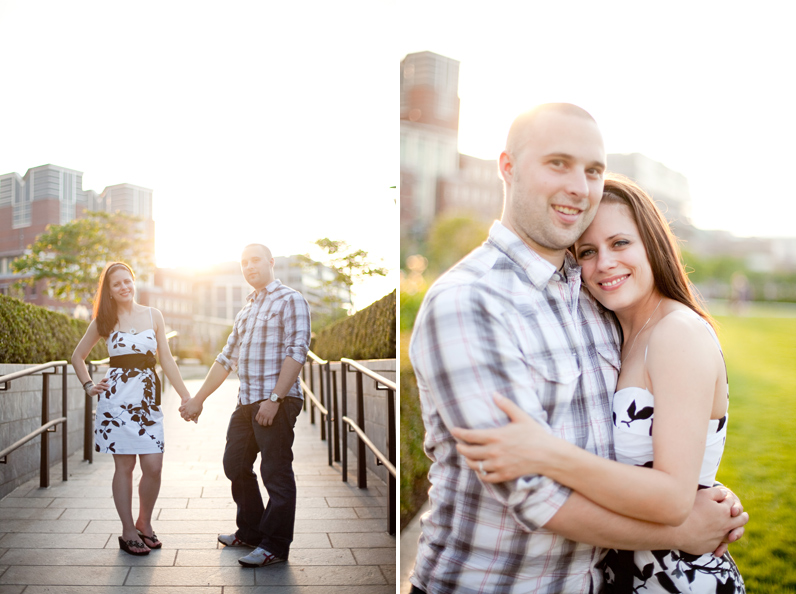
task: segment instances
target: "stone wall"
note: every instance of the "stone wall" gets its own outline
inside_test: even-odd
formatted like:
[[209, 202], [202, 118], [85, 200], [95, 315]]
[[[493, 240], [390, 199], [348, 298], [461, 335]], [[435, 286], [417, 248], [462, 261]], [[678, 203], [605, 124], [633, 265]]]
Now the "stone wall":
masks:
[[[6, 448], [41, 426], [42, 392], [42, 374], [36, 374], [11, 381], [7, 391], [0, 392], [0, 449]], [[39, 476], [42, 438], [41, 434], [8, 455], [7, 464], [0, 464], [0, 499], [24, 483]], [[85, 394], [70, 364], [67, 376], [67, 442], [69, 455], [83, 449], [83, 425], [85, 401]], [[58, 368], [58, 373], [49, 376], [49, 421], [62, 416], [62, 368]], [[45, 434], [49, 442], [49, 458], [50, 466], [61, 462], [62, 438], [64, 427], [61, 423], [54, 432]], [[1, 364], [0, 375], [11, 374], [34, 366], [17, 364]], [[61, 480], [60, 476], [51, 475], [51, 481]]]
[[[363, 386], [365, 421], [365, 432], [369, 438], [384, 455], [388, 457], [387, 440], [387, 399], [389, 391], [376, 389], [376, 382], [363, 374]], [[357, 362], [391, 381], [396, 383], [396, 359], [378, 359]], [[356, 373], [348, 370], [346, 379], [347, 383], [347, 416], [356, 421], [357, 417], [356, 384]], [[356, 481], [356, 473], [358, 438], [356, 433], [348, 432], [348, 469], [349, 481]], [[332, 383], [336, 385], [339, 417], [342, 417], [342, 392], [341, 363], [335, 361], [331, 366]], [[385, 467], [376, 464], [376, 456], [366, 447], [366, 467], [387, 483], [389, 474]], [[320, 367], [314, 363], [312, 367], [314, 391], [317, 397], [320, 393]], [[310, 386], [310, 363], [305, 366], [303, 379]], [[315, 418], [316, 425], [320, 423], [320, 414], [316, 409]], [[341, 437], [344, 429], [342, 422], [337, 420]], [[397, 457], [399, 449], [396, 441], [395, 448]], [[396, 416], [398, 406], [396, 401]]]

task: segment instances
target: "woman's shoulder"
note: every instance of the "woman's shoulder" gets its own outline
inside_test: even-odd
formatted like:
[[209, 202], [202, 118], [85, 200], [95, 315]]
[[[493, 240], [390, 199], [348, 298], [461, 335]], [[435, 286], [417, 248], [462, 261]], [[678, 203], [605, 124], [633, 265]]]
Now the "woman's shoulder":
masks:
[[651, 332], [648, 345], [650, 356], [654, 354], [676, 355], [680, 357], [686, 357], [697, 356], [706, 351], [710, 352], [716, 348], [716, 339], [711, 335], [710, 324], [698, 314], [684, 305], [678, 303], [668, 311], [655, 326]]

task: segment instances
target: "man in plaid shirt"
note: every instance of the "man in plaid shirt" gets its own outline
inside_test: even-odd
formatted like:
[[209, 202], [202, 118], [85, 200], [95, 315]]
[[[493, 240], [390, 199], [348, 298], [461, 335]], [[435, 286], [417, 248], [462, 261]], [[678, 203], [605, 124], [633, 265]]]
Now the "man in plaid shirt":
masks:
[[[187, 421], [198, 418], [205, 399], [221, 385], [231, 371], [236, 370], [240, 381], [238, 404], [230, 420], [223, 462], [225, 473], [232, 483], [232, 494], [237, 506], [237, 532], [229, 535], [219, 535], [218, 540], [228, 546], [247, 546], [255, 550], [238, 560], [242, 566], [255, 567], [286, 561], [293, 536], [296, 501], [296, 486], [292, 466], [293, 427], [303, 404], [303, 395], [298, 377], [306, 358], [310, 340], [310, 313], [308, 304], [300, 293], [283, 285], [274, 276], [274, 259], [266, 245], [253, 244], [245, 247], [241, 257], [241, 271], [254, 291], [248, 295], [246, 304], [236, 317], [232, 333], [194, 398], [180, 408], [182, 417]], [[260, 473], [269, 496], [268, 505], [264, 508], [253, 466], [258, 452], [261, 456]]]
[[411, 592], [435, 594], [600, 592], [602, 573], [595, 568], [603, 547], [627, 549], [712, 549], [730, 531], [746, 522], [730, 517], [733, 497], [720, 504], [701, 494], [687, 523], [675, 528], [638, 521], [611, 512], [543, 476], [530, 476], [500, 484], [484, 484], [457, 453], [451, 427], [491, 428], [508, 422], [491, 397], [496, 392], [514, 401], [554, 434], [603, 457], [614, 458], [610, 401], [615, 389], [619, 366], [619, 338], [611, 315], [581, 289], [580, 269], [566, 252], [592, 221], [602, 195], [606, 156], [599, 128], [588, 113], [570, 104], [546, 104], [516, 118], [498, 165], [506, 186], [503, 219], [492, 226], [488, 240], [437, 281], [425, 297], [413, 331], [409, 352], [418, 380], [426, 434], [425, 450], [433, 462], [430, 471], [429, 512], [423, 516]]

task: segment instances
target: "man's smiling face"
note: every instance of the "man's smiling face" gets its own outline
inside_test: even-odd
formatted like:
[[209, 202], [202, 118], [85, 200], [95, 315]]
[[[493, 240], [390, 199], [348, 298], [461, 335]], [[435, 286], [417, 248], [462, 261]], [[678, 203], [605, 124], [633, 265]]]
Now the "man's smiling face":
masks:
[[501, 172], [507, 185], [507, 200], [502, 222], [543, 257], [559, 266], [563, 258], [563, 250], [574, 244], [593, 219], [602, 196], [605, 165], [605, 153], [602, 138], [596, 123], [588, 117], [554, 110], [549, 110], [535, 115], [532, 121], [522, 128], [501, 156]]
[[259, 291], [263, 289], [274, 280], [273, 270], [274, 260], [270, 253], [260, 245], [252, 245], [244, 248], [241, 257], [241, 270], [246, 280], [255, 290]]

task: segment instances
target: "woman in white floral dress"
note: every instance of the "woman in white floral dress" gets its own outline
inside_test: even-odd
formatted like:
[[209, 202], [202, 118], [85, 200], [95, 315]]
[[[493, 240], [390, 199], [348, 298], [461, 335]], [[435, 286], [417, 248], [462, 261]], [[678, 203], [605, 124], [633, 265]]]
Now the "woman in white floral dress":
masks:
[[[164, 440], [159, 378], [155, 372], [156, 354], [160, 356], [162, 368], [184, 403], [190, 398], [168, 346], [163, 317], [160, 311], [135, 303], [134, 271], [126, 264], [114, 261], [106, 266], [101, 276], [94, 305], [94, 318], [73, 354], [72, 363], [87, 394], [99, 396], [95, 429], [95, 451], [114, 454], [115, 470], [112, 487], [115, 505], [122, 523], [122, 533], [119, 539], [119, 547], [131, 555], [145, 555], [162, 545], [152, 529], [152, 513], [160, 488]], [[85, 360], [100, 338], [105, 339], [110, 357], [110, 367], [104, 379], [95, 385], [90, 377]], [[140, 461], [142, 475], [139, 485], [139, 512], [137, 520], [133, 522], [132, 507], [133, 472], [136, 464], [136, 455]]]
[[[501, 428], [485, 430], [453, 430], [454, 436], [468, 443], [457, 446], [484, 481], [496, 483], [532, 474], [546, 475], [604, 507], [630, 517], [675, 526], [683, 523], [693, 507], [696, 490], [714, 485], [726, 437], [728, 413], [728, 391], [726, 369], [712, 321], [693, 294], [680, 260], [675, 238], [651, 198], [632, 181], [622, 176], [607, 174], [603, 196], [594, 220], [572, 249], [582, 268], [582, 283], [603, 306], [615, 313], [623, 334], [620, 373], [612, 403], [616, 462], [599, 457], [553, 435], [508, 399], [496, 398], [499, 407], [514, 421]], [[743, 581], [730, 553], [693, 555], [680, 551], [607, 551], [601, 564], [607, 593], [744, 593]]]

